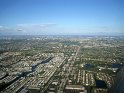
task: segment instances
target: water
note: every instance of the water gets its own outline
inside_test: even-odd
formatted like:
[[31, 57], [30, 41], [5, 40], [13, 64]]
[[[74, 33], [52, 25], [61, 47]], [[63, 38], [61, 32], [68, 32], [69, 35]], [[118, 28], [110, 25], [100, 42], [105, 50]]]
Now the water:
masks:
[[93, 65], [91, 64], [85, 64], [84, 67], [87, 68], [93, 68]]
[[121, 68], [123, 65], [124, 64], [114, 63], [112, 64], [112, 68]]
[[96, 80], [96, 87], [99, 88], [107, 88], [107, 86], [105, 82], [106, 81], [100, 80]]

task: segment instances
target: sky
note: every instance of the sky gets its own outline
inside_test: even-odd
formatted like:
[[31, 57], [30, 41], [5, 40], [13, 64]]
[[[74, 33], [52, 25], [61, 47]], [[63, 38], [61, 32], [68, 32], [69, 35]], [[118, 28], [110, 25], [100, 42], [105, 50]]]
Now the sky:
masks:
[[0, 0], [0, 35], [124, 35], [124, 0]]

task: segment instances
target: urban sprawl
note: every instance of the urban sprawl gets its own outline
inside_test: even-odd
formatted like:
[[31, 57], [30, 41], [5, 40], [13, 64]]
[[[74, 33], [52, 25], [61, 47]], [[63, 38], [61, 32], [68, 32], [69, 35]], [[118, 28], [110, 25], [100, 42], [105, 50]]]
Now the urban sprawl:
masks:
[[117, 73], [124, 63], [124, 38], [122, 37], [94, 36], [3, 36], [1, 37], [0, 38], [0, 93], [109, 93], [113, 84], [114, 84]]

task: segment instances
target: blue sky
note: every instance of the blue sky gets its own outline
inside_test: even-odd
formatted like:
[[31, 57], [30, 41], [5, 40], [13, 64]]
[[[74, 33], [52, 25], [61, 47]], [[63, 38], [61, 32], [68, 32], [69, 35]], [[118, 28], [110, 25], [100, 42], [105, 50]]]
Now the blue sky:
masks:
[[60, 35], [58, 34], [73, 35], [92, 35], [96, 34], [101, 35], [120, 35], [124, 34], [124, 0], [0, 0], [0, 34], [3, 35], [11, 35], [15, 34], [24, 35], [52, 35]]

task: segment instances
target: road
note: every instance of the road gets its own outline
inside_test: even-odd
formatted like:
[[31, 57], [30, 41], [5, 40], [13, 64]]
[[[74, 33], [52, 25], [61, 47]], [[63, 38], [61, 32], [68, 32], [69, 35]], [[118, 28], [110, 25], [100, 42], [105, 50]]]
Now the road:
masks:
[[73, 55], [73, 59], [72, 57], [73, 61], [70, 61], [66, 64], [68, 64], [68, 67], [66, 67], [66, 72], [63, 74], [65, 75], [64, 79], [61, 80], [61, 85], [60, 83], [59, 89], [57, 93], [63, 93], [63, 90], [66, 84], [66, 83], [69, 79], [69, 75], [70, 75], [72, 70], [72, 66], [73, 66], [78, 54], [80, 50], [80, 46], [79, 45], [76, 53], [74, 57]]

